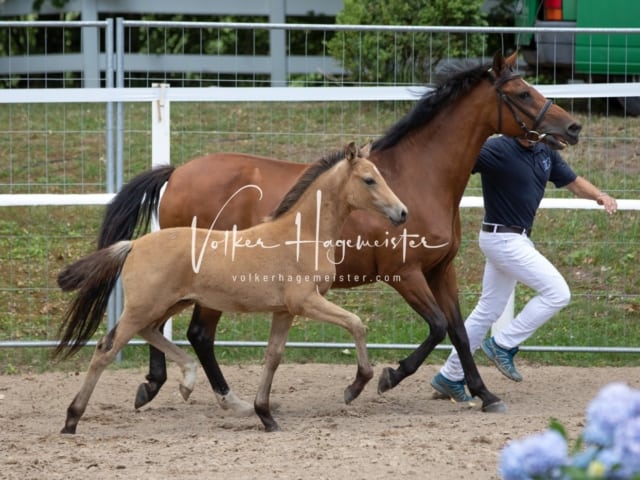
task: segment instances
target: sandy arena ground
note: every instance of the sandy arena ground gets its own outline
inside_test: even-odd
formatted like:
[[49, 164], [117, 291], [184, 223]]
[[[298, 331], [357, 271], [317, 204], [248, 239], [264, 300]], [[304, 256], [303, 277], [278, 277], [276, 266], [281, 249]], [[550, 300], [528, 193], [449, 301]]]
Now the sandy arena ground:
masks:
[[[376, 376], [352, 406], [343, 404], [343, 390], [355, 373], [355, 365], [283, 364], [276, 374], [271, 401], [279, 405], [274, 414], [284, 432], [267, 434], [256, 416], [237, 418], [219, 409], [203, 373], [199, 370], [198, 385], [186, 404], [178, 393], [179, 370], [172, 366], [167, 384], [154, 401], [137, 412], [133, 407], [134, 392], [144, 377], [144, 370], [106, 370], [74, 435], [58, 434], [64, 422], [66, 408], [79, 388], [85, 372], [32, 375], [0, 376], [0, 478], [7, 479], [204, 479], [366, 479], [497, 479], [498, 452], [508, 440], [545, 430], [551, 417], [562, 420], [573, 439], [581, 431], [586, 406], [601, 387], [612, 381], [624, 381], [635, 388], [640, 388], [640, 368], [578, 368], [521, 366], [525, 381], [517, 384], [505, 379], [493, 367], [479, 367], [486, 384], [509, 405], [507, 414], [486, 414], [478, 410], [431, 398], [432, 390], [428, 383], [437, 367], [425, 365], [417, 374], [383, 396], [376, 394], [377, 378], [383, 365], [376, 365]], [[222, 366], [236, 393], [246, 400], [253, 400], [261, 366]]]

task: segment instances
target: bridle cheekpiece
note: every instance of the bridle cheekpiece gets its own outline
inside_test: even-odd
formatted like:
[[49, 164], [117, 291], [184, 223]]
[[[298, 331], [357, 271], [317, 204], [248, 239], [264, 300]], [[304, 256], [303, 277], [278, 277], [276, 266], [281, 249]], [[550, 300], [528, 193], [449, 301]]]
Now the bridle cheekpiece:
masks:
[[[502, 103], [504, 103], [510, 110], [515, 120], [524, 132], [523, 138], [532, 142], [537, 142], [543, 140], [546, 135], [545, 133], [541, 133], [536, 130], [542, 121], [546, 113], [553, 103], [551, 100], [547, 99], [537, 116], [531, 114], [517, 101], [510, 97], [502, 90], [502, 86], [511, 80], [520, 79], [521, 75], [517, 74], [513, 74], [508, 76], [502, 76], [498, 78], [494, 77], [494, 86], [497, 94], [498, 102], [498, 131], [502, 131]], [[517, 112], [520, 112], [534, 122], [530, 130]]]

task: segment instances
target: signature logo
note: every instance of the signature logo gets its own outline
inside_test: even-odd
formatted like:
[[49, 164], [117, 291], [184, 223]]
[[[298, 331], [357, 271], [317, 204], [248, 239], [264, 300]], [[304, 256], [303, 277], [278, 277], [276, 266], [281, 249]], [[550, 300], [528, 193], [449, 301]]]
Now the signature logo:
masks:
[[405, 227], [399, 235], [392, 235], [387, 231], [383, 240], [370, 240], [359, 235], [354, 239], [321, 239], [321, 206], [322, 194], [321, 190], [316, 190], [316, 208], [315, 237], [307, 240], [302, 239], [302, 214], [297, 212], [294, 219], [295, 231], [295, 238], [272, 244], [267, 243], [261, 238], [249, 238], [244, 236], [244, 230], [238, 230], [235, 224], [231, 230], [224, 230], [222, 237], [211, 238], [216, 223], [229, 202], [241, 192], [247, 189], [254, 189], [258, 191], [262, 200], [263, 193], [260, 187], [252, 183], [239, 189], [225, 202], [208, 229], [202, 244], [198, 246], [198, 238], [197, 217], [193, 217], [191, 227], [192, 231], [191, 254], [192, 266], [194, 273], [199, 273], [206, 250], [221, 250], [224, 256], [230, 255], [232, 262], [236, 257], [236, 253], [242, 249], [274, 249], [284, 246], [295, 247], [296, 261], [300, 261], [301, 249], [303, 245], [314, 245], [315, 266], [317, 272], [319, 260], [323, 250], [327, 260], [335, 265], [341, 264], [344, 260], [348, 249], [361, 250], [367, 248], [382, 248], [401, 249], [403, 264], [406, 259], [407, 250], [421, 248], [434, 249], [446, 246], [448, 242], [437, 245], [430, 245], [427, 239], [422, 235], [409, 233]]

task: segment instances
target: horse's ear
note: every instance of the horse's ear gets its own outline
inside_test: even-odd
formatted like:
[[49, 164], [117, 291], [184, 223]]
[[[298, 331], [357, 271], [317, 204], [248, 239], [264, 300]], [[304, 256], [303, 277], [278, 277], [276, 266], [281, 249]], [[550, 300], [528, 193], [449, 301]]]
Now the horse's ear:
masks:
[[503, 72], [503, 70], [505, 67], [505, 60], [502, 51], [498, 50], [494, 55], [493, 61], [492, 70], [496, 76], [496, 77], [500, 77]]
[[368, 143], [361, 147], [360, 146], [359, 153], [358, 151], [360, 157], [368, 158], [370, 155], [372, 146], [372, 142], [368, 142]]
[[517, 48], [512, 54], [505, 58], [501, 51], [497, 51], [494, 56], [492, 69], [495, 74], [498, 77], [511, 71], [512, 71], [516, 64], [518, 53]]
[[513, 69], [515, 68], [518, 55], [518, 49], [516, 49], [511, 55], [506, 58], [505, 57], [505, 62], [509, 67], [509, 68]]
[[345, 152], [346, 157], [352, 165], [356, 161], [358, 154], [358, 150], [356, 146], [355, 142], [350, 142], [347, 146]]

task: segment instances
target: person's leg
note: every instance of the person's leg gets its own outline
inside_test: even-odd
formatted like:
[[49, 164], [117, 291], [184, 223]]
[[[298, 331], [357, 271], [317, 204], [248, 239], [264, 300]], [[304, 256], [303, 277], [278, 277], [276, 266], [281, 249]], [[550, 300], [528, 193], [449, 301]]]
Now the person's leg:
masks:
[[531, 249], [523, 249], [521, 262], [522, 268], [512, 269], [510, 273], [521, 283], [535, 290], [538, 294], [530, 300], [516, 317], [505, 328], [495, 335], [494, 339], [498, 345], [508, 349], [516, 347], [523, 343], [541, 326], [570, 302], [571, 295], [570, 288], [561, 274], [552, 263], [531, 245]]
[[536, 249], [531, 240], [525, 237], [520, 237], [521, 241], [513, 242], [514, 246], [519, 243], [517, 250], [506, 249], [503, 256], [494, 259], [498, 267], [506, 271], [519, 282], [535, 290], [538, 294], [528, 302], [520, 313], [502, 330], [493, 337], [485, 340], [482, 344], [482, 350], [503, 374], [514, 381], [521, 381], [522, 377], [517, 371], [513, 362], [513, 358], [518, 352], [518, 346], [527, 339], [543, 324], [570, 302], [570, 290], [563, 277], [553, 265]]
[[[501, 234], [492, 234], [480, 233], [480, 246], [486, 258], [482, 284], [482, 292], [478, 302], [465, 322], [465, 327], [469, 339], [471, 352], [475, 352], [486, 335], [490, 327], [500, 316], [504, 310], [515, 285], [516, 280], [497, 266], [492, 259], [500, 257], [500, 251], [504, 248], [504, 244], [501, 240]], [[454, 348], [440, 371], [448, 380], [459, 381], [464, 380], [464, 373], [457, 353]]]

